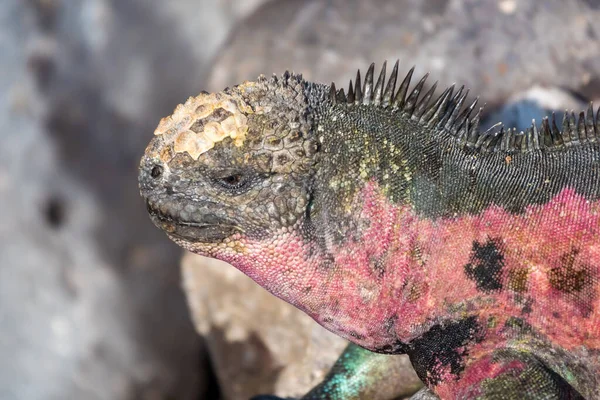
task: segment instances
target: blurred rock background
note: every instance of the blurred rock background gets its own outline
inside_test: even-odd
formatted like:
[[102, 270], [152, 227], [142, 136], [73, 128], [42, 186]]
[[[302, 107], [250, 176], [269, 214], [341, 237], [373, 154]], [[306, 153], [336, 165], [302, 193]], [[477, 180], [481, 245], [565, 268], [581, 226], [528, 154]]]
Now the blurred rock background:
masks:
[[[429, 71], [442, 87], [454, 82], [467, 85], [488, 104], [489, 123], [500, 119], [522, 127], [551, 110], [582, 107], [589, 100], [600, 100], [600, 0], [403, 0], [170, 0], [3, 0], [0, 4], [0, 296], [0, 399], [244, 399], [262, 391], [297, 397], [320, 379], [346, 344], [286, 304], [275, 299], [231, 267], [188, 254], [182, 263], [189, 308], [182, 290], [179, 265], [183, 253], [151, 225], [137, 191], [137, 163], [158, 120], [186, 98], [203, 90], [216, 90], [264, 74], [293, 69], [314, 80], [343, 84], [371, 62], [400, 59], [402, 71], [417, 64], [416, 75]], [[401, 381], [408, 395], [418, 383], [403, 357], [398, 357]]]
[[193, 329], [180, 285], [179, 261], [182, 253], [148, 222], [148, 218], [136, 188], [136, 166], [160, 115], [168, 114], [178, 102], [203, 88], [209, 61], [235, 22], [258, 5], [257, 1], [228, 1], [4, 0], [0, 4], [0, 286], [0, 399], [193, 399], [216, 398], [218, 392], [202, 340]]

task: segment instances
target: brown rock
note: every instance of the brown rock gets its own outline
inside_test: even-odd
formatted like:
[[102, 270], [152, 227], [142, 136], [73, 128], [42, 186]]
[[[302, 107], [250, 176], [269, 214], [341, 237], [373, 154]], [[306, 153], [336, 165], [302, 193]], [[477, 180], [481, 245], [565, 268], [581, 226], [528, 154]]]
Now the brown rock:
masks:
[[185, 255], [182, 263], [184, 284], [196, 328], [206, 339], [216, 372], [226, 399], [247, 399], [251, 396], [262, 393], [275, 393], [286, 396], [299, 396], [320, 381], [346, 345], [346, 341], [334, 335], [318, 325], [309, 317], [283, 301], [278, 300], [232, 266], [222, 262], [190, 254]]
[[[321, 381], [344, 348], [347, 342], [321, 327], [309, 317], [292, 306], [276, 298], [233, 267], [220, 261], [205, 258], [189, 253], [183, 258], [183, 281], [196, 328], [206, 339], [224, 398], [230, 400], [245, 400], [256, 394], [275, 394], [280, 396], [300, 397]], [[420, 386], [420, 382], [412, 370], [408, 358], [404, 356], [393, 356], [399, 361], [393, 370], [397, 377], [398, 386], [389, 390], [410, 394]]]

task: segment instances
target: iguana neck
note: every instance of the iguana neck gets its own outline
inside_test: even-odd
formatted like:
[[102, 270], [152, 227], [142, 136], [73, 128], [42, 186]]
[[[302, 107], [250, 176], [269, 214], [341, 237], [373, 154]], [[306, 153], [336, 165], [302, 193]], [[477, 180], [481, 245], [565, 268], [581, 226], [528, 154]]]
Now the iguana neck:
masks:
[[432, 185], [439, 185], [434, 172], [440, 167], [440, 151], [448, 137], [405, 116], [400, 112], [379, 107], [359, 105], [354, 106], [342, 105], [322, 107], [317, 113], [315, 120], [315, 131], [321, 146], [318, 158], [313, 189], [315, 211], [313, 216], [319, 215], [316, 224], [318, 229], [324, 229], [335, 238], [342, 241], [357, 228], [354, 223], [361, 207], [355, 200], [357, 194], [370, 182], [375, 182], [379, 190], [391, 204], [415, 206], [415, 199], [420, 197], [420, 182], [428, 182]]
[[409, 318], [405, 326], [411, 326], [415, 314], [428, 315], [423, 308], [436, 306], [426, 300], [428, 287], [425, 283], [420, 243], [430, 243], [432, 238], [422, 236], [419, 226], [426, 222], [418, 220], [411, 202], [413, 177], [429, 173], [427, 163], [428, 157], [439, 150], [438, 140], [443, 136], [428, 131], [414, 121], [387, 110], [363, 106], [322, 107], [316, 114], [314, 131], [320, 143], [320, 149], [311, 191], [312, 198], [303, 230], [304, 242], [309, 244], [311, 257], [308, 268], [312, 278], [310, 298], [297, 293], [285, 299], [301, 308], [327, 328], [367, 348], [391, 352], [399, 351], [396, 327], [400, 319]]

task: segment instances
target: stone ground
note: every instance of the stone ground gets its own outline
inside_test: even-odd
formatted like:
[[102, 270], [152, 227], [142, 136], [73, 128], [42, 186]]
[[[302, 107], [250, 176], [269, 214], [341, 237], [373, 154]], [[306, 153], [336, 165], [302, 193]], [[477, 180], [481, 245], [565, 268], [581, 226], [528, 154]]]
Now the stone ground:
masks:
[[[314, 80], [345, 82], [372, 61], [400, 59], [404, 71], [416, 63], [417, 75], [429, 70], [442, 86], [455, 82], [467, 84], [487, 102], [493, 119], [508, 115], [520, 124], [521, 114], [500, 107], [512, 99], [557, 100], [536, 109], [559, 109], [600, 97], [600, 27], [600, 1], [559, 0], [523, 2], [459, 0], [407, 1], [277, 0], [259, 7], [264, 0], [86, 0], [3, 0], [0, 4], [0, 370], [0, 398], [9, 400], [100, 399], [217, 399], [242, 399], [263, 391], [298, 396], [322, 376], [346, 343], [318, 327], [303, 315], [269, 295], [231, 267], [187, 254], [183, 260], [184, 278], [194, 322], [204, 339], [196, 334], [180, 284], [179, 262], [182, 253], [151, 225], [137, 192], [136, 166], [156, 122], [180, 102], [204, 89], [215, 90], [258, 75], [293, 69]], [[414, 381], [409, 368], [403, 369], [408, 388]]]
[[209, 61], [233, 25], [259, 2], [255, 1], [194, 1], [90, 0], [83, 2], [68, 0], [2, 0], [0, 8], [0, 190], [0, 398], [9, 400], [66, 399], [191, 399], [216, 397], [215, 385], [209, 386], [210, 374], [204, 344], [193, 328], [180, 285], [179, 262], [182, 253], [151, 225], [137, 191], [136, 166], [159, 116], [170, 112], [177, 102], [202, 88]]

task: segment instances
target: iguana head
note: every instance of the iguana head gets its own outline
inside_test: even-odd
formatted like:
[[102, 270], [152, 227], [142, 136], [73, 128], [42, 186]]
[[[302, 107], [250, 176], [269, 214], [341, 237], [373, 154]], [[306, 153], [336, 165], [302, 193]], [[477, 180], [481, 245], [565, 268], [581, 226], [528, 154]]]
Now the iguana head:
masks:
[[317, 146], [313, 135], [305, 93], [305, 83], [299, 76], [286, 74], [282, 78], [260, 79], [212, 94], [203, 93], [178, 106], [172, 115], [161, 120], [141, 161], [139, 180], [140, 189], [153, 222], [180, 245], [193, 252], [234, 262], [233, 258], [242, 257], [246, 260], [253, 254], [263, 254], [271, 246], [281, 247], [285, 241], [282, 237], [300, 229], [309, 199], [308, 187]]

